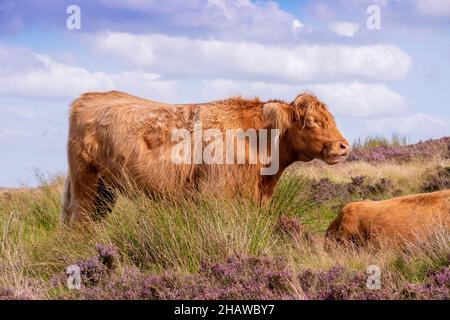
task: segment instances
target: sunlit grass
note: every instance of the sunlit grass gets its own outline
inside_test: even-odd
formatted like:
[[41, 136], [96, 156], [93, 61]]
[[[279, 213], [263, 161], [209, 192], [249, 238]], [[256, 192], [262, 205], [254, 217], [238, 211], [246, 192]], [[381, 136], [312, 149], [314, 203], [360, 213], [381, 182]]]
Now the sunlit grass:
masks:
[[351, 182], [351, 178], [357, 176], [364, 176], [370, 181], [375, 181], [384, 178], [390, 179], [394, 184], [397, 189], [401, 190], [403, 194], [421, 193], [421, 187], [426, 175], [436, 171], [436, 168], [441, 166], [445, 167], [450, 166], [450, 160], [441, 160], [431, 160], [426, 162], [422, 161], [413, 161], [403, 164], [391, 163], [373, 164], [362, 161], [346, 163], [340, 164], [332, 167], [326, 165], [321, 162], [303, 163], [299, 163], [292, 166], [287, 172], [291, 175], [316, 180], [327, 178], [336, 183], [346, 183]]
[[365, 138], [365, 139], [358, 138], [352, 143], [352, 148], [357, 149], [361, 149], [374, 147], [389, 146], [406, 146], [409, 142], [408, 138], [394, 133], [389, 137], [379, 136], [377, 135]]
[[[346, 174], [369, 174], [374, 168], [366, 164], [358, 163], [341, 167], [333, 173], [323, 168], [310, 167], [300, 176], [288, 174], [281, 180], [271, 205], [262, 208], [245, 199], [233, 199], [206, 194], [182, 199], [151, 199], [135, 193], [121, 196], [112, 213], [103, 221], [68, 229], [61, 226], [59, 220], [62, 179], [42, 183], [38, 189], [12, 191], [9, 197], [0, 198], [0, 287], [14, 288], [17, 295], [26, 294], [36, 298], [56, 298], [64, 296], [67, 292], [57, 290], [50, 285], [52, 277], [63, 273], [68, 266], [95, 254], [95, 243], [113, 244], [120, 254], [120, 266], [135, 266], [144, 272], [154, 272], [159, 273], [170, 270], [182, 273], [195, 273], [203, 262], [222, 262], [232, 255], [282, 257], [294, 270], [307, 269], [326, 269], [336, 265], [343, 265], [352, 270], [363, 270], [370, 264], [378, 265], [398, 283], [422, 281], [428, 268], [435, 268], [444, 262], [450, 251], [448, 235], [443, 235], [428, 246], [411, 248], [407, 253], [393, 249], [379, 250], [374, 248], [332, 247], [325, 248], [323, 233], [337, 212], [311, 202], [309, 196], [308, 183], [309, 179], [328, 175], [337, 180], [343, 180]], [[282, 238], [277, 230], [278, 219], [281, 215], [300, 219], [310, 236], [306, 238]], [[387, 175], [402, 185], [401, 179], [408, 177], [418, 179], [423, 170], [418, 163], [403, 167], [379, 166], [380, 176]], [[406, 185], [411, 191], [415, 187]]]

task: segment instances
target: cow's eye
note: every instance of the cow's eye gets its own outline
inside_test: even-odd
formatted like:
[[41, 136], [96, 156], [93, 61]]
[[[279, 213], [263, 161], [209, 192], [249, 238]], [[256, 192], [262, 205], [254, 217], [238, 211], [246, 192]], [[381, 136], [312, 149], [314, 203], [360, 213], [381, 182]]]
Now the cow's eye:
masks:
[[306, 120], [306, 125], [311, 128], [314, 128], [318, 126], [318, 124], [314, 118], [312, 117], [308, 117]]

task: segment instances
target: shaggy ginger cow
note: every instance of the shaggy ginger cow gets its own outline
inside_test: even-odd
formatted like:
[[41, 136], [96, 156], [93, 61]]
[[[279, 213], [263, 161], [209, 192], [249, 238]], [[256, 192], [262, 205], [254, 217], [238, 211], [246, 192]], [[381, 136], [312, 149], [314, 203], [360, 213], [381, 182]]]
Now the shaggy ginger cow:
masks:
[[[68, 157], [69, 167], [63, 202], [62, 220], [67, 223], [91, 215], [96, 218], [111, 210], [115, 200], [115, 192], [131, 185], [149, 195], [199, 189], [207, 185], [236, 193], [249, 194], [255, 201], [264, 202], [270, 200], [276, 184], [284, 170], [295, 161], [310, 161], [316, 158], [324, 160], [327, 164], [335, 164], [345, 159], [349, 151], [349, 145], [337, 128], [335, 122], [326, 105], [310, 94], [301, 94], [293, 102], [249, 100], [234, 98], [202, 104], [167, 104], [143, 99], [120, 92], [113, 91], [104, 93], [86, 93], [71, 104], [68, 144]], [[230, 129], [253, 130], [258, 134], [265, 129], [269, 130], [266, 146], [261, 145], [256, 148], [267, 148], [269, 155], [272, 151], [273, 141], [276, 137], [270, 129], [278, 129], [279, 158], [277, 171], [270, 175], [261, 175], [261, 160], [254, 163], [234, 164], [174, 163], [172, 153], [178, 142], [173, 139], [174, 129], [183, 129], [188, 133], [195, 131], [195, 124], [200, 122], [203, 129], [214, 129], [220, 133]], [[245, 160], [249, 159], [250, 142], [245, 141]]]
[[369, 241], [381, 244], [401, 245], [407, 243], [417, 243], [436, 232], [442, 230], [446, 230], [450, 231], [450, 190], [425, 194], [410, 195], [383, 201], [375, 201], [355, 202], [348, 204], [331, 224], [326, 232], [326, 236], [330, 239], [338, 240], [339, 242], [346, 241], [356, 242], [361, 244]]

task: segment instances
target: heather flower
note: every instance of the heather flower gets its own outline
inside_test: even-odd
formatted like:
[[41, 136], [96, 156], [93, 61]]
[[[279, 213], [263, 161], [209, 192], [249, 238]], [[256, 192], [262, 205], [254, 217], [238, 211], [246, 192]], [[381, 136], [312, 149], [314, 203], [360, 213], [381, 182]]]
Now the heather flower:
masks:
[[97, 255], [86, 260], [81, 260], [76, 263], [80, 268], [82, 283], [87, 286], [93, 286], [99, 283], [100, 281], [108, 271], [107, 267], [100, 262]]
[[366, 181], [366, 177], [364, 176], [357, 176], [355, 177], [351, 177], [351, 184], [355, 186], [363, 186], [364, 182]]
[[314, 201], [321, 204], [338, 199], [342, 203], [347, 203], [351, 201], [355, 198], [366, 199], [374, 199], [383, 198], [384, 195], [391, 195], [396, 196], [402, 193], [398, 190], [395, 190], [392, 180], [384, 178], [370, 183], [366, 176], [356, 176], [351, 178], [351, 182], [347, 183], [333, 183], [327, 177], [318, 181], [313, 181], [311, 184], [311, 193]]
[[[117, 249], [112, 246], [110, 246], [98, 243], [96, 246], [97, 254], [85, 260], [79, 260], [75, 263], [80, 269], [80, 274], [82, 283], [84, 286], [93, 287], [99, 284], [102, 280], [108, 276], [115, 267], [116, 261], [118, 257]], [[63, 273], [53, 276], [50, 280], [51, 285], [55, 287], [65, 286], [67, 281], [67, 275]]]
[[290, 291], [291, 273], [278, 258], [259, 258], [239, 256], [229, 257], [225, 263], [219, 264], [203, 263], [198, 273], [190, 275], [181, 275], [174, 272], [167, 272], [163, 275], [145, 274], [135, 268], [127, 269], [120, 274], [114, 273], [107, 276], [94, 286], [83, 287], [78, 293], [80, 297], [91, 299], [285, 299], [292, 298]]
[[428, 300], [433, 299], [442, 300], [446, 300], [450, 299], [450, 267], [447, 267], [439, 271], [431, 271], [425, 283], [420, 284], [408, 285], [401, 293], [404, 298], [409, 299], [424, 299]]
[[14, 290], [10, 289], [12, 288], [2, 287], [0, 285], [0, 300], [13, 300], [17, 298], [15, 294]]
[[383, 146], [353, 150], [347, 160], [348, 162], [359, 161], [363, 161], [371, 163], [389, 162], [402, 163], [410, 161], [414, 159], [419, 159], [426, 160], [435, 157], [443, 159], [450, 159], [450, 137], [446, 137], [438, 140], [430, 140], [411, 145], [401, 146]]
[[292, 275], [289, 271], [285, 270], [283, 271], [269, 272], [268, 275], [268, 285], [269, 289], [276, 291], [282, 292], [286, 292], [289, 291], [290, 285], [290, 279], [292, 279]]
[[114, 246], [101, 244], [102, 243], [99, 243], [95, 245], [98, 253], [98, 257], [99, 261], [109, 269], [113, 269], [114, 267], [115, 260], [118, 258], [118, 254], [117, 250]]
[[343, 266], [337, 265], [329, 269], [326, 273], [326, 281], [327, 283], [331, 283], [335, 282], [339, 279], [341, 278], [345, 271], [345, 269]]
[[432, 277], [432, 281], [439, 287], [443, 287], [445, 286], [449, 288], [450, 290], [450, 267], [447, 267], [440, 272], [436, 274]]
[[349, 191], [344, 184], [334, 184], [331, 180], [327, 178], [323, 178], [318, 181], [312, 181], [311, 186], [311, 194], [314, 201], [321, 204], [336, 199], [340, 199], [345, 202], [351, 201], [351, 195]]
[[[89, 299], [294, 299], [295, 295], [291, 288], [294, 278], [291, 270], [285, 267], [281, 259], [264, 257], [260, 258], [239, 256], [229, 258], [224, 264], [212, 264], [204, 263], [197, 274], [183, 275], [168, 271], [163, 274], [146, 274], [136, 268], [126, 268], [120, 273], [107, 274], [97, 284], [84, 287], [75, 293], [78, 298]], [[365, 300], [392, 299], [450, 299], [450, 268], [447, 267], [437, 272], [431, 273], [424, 284], [408, 284], [398, 291], [385, 286], [378, 290], [371, 290], [366, 287], [367, 276], [365, 272], [352, 272], [339, 265], [326, 270], [301, 270], [297, 276], [298, 281], [308, 299], [342, 300], [347, 299]], [[0, 297], [13, 295], [11, 291], [2, 294], [4, 289], [0, 289]]]
[[431, 192], [438, 191], [446, 189], [450, 189], [450, 167], [438, 167], [436, 171], [436, 172], [433, 173], [428, 175], [425, 179], [425, 181], [420, 189], [424, 192]]
[[282, 215], [278, 219], [277, 224], [275, 228], [275, 231], [284, 237], [291, 238], [303, 239], [307, 241], [311, 241], [310, 235], [306, 229], [303, 226], [300, 221], [297, 217], [290, 217]]
[[373, 185], [368, 188], [370, 193], [381, 194], [383, 194], [388, 193], [388, 192], [393, 190], [393, 183], [390, 179], [384, 178], [381, 179]]

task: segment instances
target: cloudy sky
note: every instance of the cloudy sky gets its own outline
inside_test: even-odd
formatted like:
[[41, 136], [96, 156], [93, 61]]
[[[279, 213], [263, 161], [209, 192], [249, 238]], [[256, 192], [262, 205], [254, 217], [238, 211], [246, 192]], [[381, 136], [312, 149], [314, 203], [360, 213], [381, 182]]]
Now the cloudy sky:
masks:
[[[345, 135], [352, 141], [358, 137], [399, 133], [413, 141], [450, 135], [450, 0], [342, 0], [330, 1], [308, 0], [286, 1], [214, 0], [13, 0], [0, 0], [0, 187], [34, 183], [33, 172], [35, 168], [45, 172], [64, 172], [66, 165], [65, 147], [68, 107], [71, 101], [85, 91], [123, 90], [149, 99], [171, 102], [197, 102], [223, 98], [233, 95], [292, 100], [297, 93], [307, 90], [312, 91], [329, 105]], [[67, 29], [68, 8], [73, 3], [81, 9], [81, 29]], [[381, 11], [380, 29], [368, 28], [367, 19], [371, 20], [373, 9], [370, 5], [376, 5]]]

